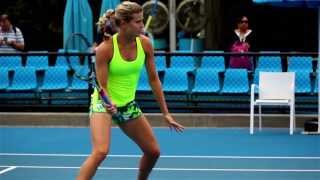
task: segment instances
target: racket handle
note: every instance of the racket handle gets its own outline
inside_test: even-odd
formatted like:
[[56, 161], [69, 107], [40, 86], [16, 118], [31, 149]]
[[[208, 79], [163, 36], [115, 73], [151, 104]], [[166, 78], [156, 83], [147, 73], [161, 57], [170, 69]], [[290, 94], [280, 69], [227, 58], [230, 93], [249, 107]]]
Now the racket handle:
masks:
[[[100, 90], [99, 91], [100, 97], [101, 97], [105, 104], [110, 105], [112, 105], [110, 100], [109, 99], [106, 95], [104, 91], [102, 89]], [[112, 114], [112, 116], [117, 118], [119, 120], [124, 120], [122, 116], [118, 113], [114, 113], [116, 114]]]
[[105, 103], [109, 105], [112, 105], [110, 100], [109, 99], [106, 95], [104, 91], [101, 89], [99, 92], [100, 96], [104, 102]]

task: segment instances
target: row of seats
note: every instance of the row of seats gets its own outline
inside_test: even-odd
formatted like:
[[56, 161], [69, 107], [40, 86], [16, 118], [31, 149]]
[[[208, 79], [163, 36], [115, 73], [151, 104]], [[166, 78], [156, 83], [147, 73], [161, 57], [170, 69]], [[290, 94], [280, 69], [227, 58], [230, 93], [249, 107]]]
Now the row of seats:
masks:
[[[247, 70], [245, 69], [235, 69], [227, 68], [225, 72], [221, 72], [213, 71], [209, 68], [199, 68], [196, 70], [189, 73], [183, 69], [172, 68], [168, 68], [164, 71], [163, 82], [163, 90], [168, 93], [172, 92], [189, 93], [196, 94], [219, 93], [245, 94], [249, 93], [251, 83], [259, 84], [258, 79], [258, 73], [256, 73], [253, 80], [251, 79]], [[318, 80], [314, 78], [307, 72], [299, 71], [295, 73], [296, 81], [295, 93], [301, 93], [312, 94], [318, 92]], [[143, 71], [140, 78], [139, 84], [137, 90], [143, 92], [147, 91], [151, 91], [148, 81], [147, 73]]]
[[[202, 56], [198, 64], [194, 57], [190, 56], [175, 56], [171, 57], [169, 66], [167, 66], [166, 61], [164, 56], [156, 57], [156, 61], [157, 65], [161, 68], [160, 71], [168, 67], [173, 68], [183, 68], [190, 71], [196, 68], [211, 68], [213, 71], [224, 72], [226, 68], [226, 62], [224, 56]], [[313, 64], [313, 58], [310, 56], [289, 56], [287, 64], [287, 71], [291, 72], [302, 71], [306, 72], [310, 72], [310, 73], [314, 71]], [[263, 70], [272, 71], [279, 71], [279, 72], [283, 71], [282, 62], [280, 56], [259, 56], [257, 59], [256, 67], [255, 69], [259, 71]]]
[[[313, 58], [310, 56], [288, 56], [287, 72], [296, 72], [296, 93], [316, 93], [318, 88], [317, 84], [317, 80], [314, 84], [312, 81], [313, 65]], [[223, 56], [202, 56], [200, 66], [196, 69], [192, 57], [184, 56], [176, 56], [171, 58], [171, 65], [169, 69], [177, 69], [184, 70], [189, 72], [197, 69], [198, 73], [200, 69], [209, 69], [214, 72], [226, 72], [225, 74], [230, 73], [226, 71], [225, 60]], [[256, 67], [253, 73], [253, 83], [258, 84], [259, 76], [259, 72], [282, 72], [283, 68], [281, 58], [280, 56], [259, 56], [258, 58]], [[217, 83], [213, 86], [218, 90], [212, 92], [216, 92], [220, 90]], [[243, 85], [242, 89], [247, 89], [247, 85]], [[203, 70], [203, 71], [210, 75], [210, 71]], [[222, 87], [221, 92], [226, 92]], [[208, 89], [214, 88], [212, 87], [205, 87]], [[165, 70], [165, 68], [161, 68], [161, 70]], [[313, 86], [311, 85], [316, 84]]]
[[[49, 65], [49, 59], [48, 55], [39, 55], [33, 56], [35, 55], [31, 55], [26, 57], [26, 61], [24, 66], [23, 63], [22, 56], [0, 56], [0, 68], [6, 68], [10, 70], [14, 70], [15, 68], [26, 67], [32, 67], [38, 70], [44, 70], [51, 67], [62, 67], [68, 69], [68, 65], [67, 61], [66, 56], [60, 55], [57, 56], [53, 65]], [[83, 60], [78, 56], [70, 56], [70, 60], [72, 67], [83, 66], [88, 65], [88, 58], [84, 58]], [[62, 53], [66, 51], [63, 49], [59, 49], [57, 53]], [[72, 53], [76, 53], [79, 51], [75, 50], [71, 50], [68, 52]], [[36, 51], [36, 53], [49, 53], [46, 51]]]
[[[247, 70], [243, 69], [227, 69], [222, 79], [220, 73], [211, 70], [207, 68], [199, 69], [194, 72], [195, 77], [193, 83], [190, 83], [190, 77], [186, 71], [168, 68], [164, 73], [163, 84], [163, 90], [166, 92], [176, 92], [185, 93], [190, 92], [195, 94], [206, 93], [248, 93], [250, 81]], [[13, 91], [25, 91], [34, 90], [43, 91], [66, 90], [81, 90], [86, 91], [89, 87], [87, 82], [80, 80], [74, 75], [69, 77], [68, 72], [65, 68], [53, 67], [44, 71], [44, 76], [39, 76], [35, 68], [17, 68], [14, 73], [11, 83], [8, 69], [0, 68], [0, 90]], [[317, 79], [313, 83], [309, 74], [305, 72], [296, 72], [296, 93], [317, 93], [318, 90]], [[139, 91], [151, 91], [148, 81], [147, 73], [144, 71], [141, 75], [137, 89]], [[83, 73], [88, 73], [87, 68], [83, 68]]]
[[[202, 72], [206, 72], [202, 74], [220, 73], [224, 73], [225, 77], [224, 80], [228, 79], [229, 72], [226, 71], [225, 58], [222, 56], [205, 56], [201, 57], [200, 61], [197, 61], [195, 57], [189, 56], [174, 56], [170, 58], [170, 63], [168, 64], [165, 56], [156, 56], [155, 59], [156, 66], [158, 71], [165, 71], [165, 77], [169, 77], [169, 74], [173, 74], [173, 76], [183, 76], [189, 72], [195, 72], [195, 90], [202, 81], [197, 82], [197, 78], [201, 77]], [[45, 71], [45, 75], [57, 68], [65, 69], [64, 71], [68, 71], [67, 61], [65, 56], [57, 56], [56, 61], [54, 66], [49, 66], [48, 60], [48, 56], [27, 56], [26, 63], [23, 67], [21, 61], [21, 56], [0, 56], [0, 62], [3, 73], [6, 74], [6, 70], [15, 72], [15, 77], [19, 75], [18, 71], [27, 71], [27, 69], [31, 67], [35, 69], [35, 71]], [[317, 89], [312, 90], [312, 78], [309, 73], [313, 73], [312, 57], [292, 56], [288, 56], [288, 64], [287, 71], [297, 72], [297, 88], [296, 93], [308, 93], [313, 92]], [[258, 56], [257, 65], [253, 75], [254, 83], [258, 84], [259, 72], [264, 71], [272, 71], [281, 72], [283, 69], [280, 56]], [[81, 62], [79, 56], [71, 56], [70, 59], [74, 67], [88, 67], [88, 61]], [[225, 92], [221, 85], [221, 78], [218, 78], [219, 82], [219, 89], [217, 84], [214, 85], [217, 92], [220, 91]], [[140, 83], [139, 88], [141, 90], [149, 88], [147, 84], [143, 83]], [[10, 86], [6, 85], [6, 78], [0, 79], [4, 82], [2, 88], [2, 89], [6, 89]], [[74, 87], [72, 83], [78, 80], [69, 80], [69, 86]], [[7, 82], [11, 86], [16, 83]], [[213, 86], [205, 87], [210, 90]], [[41, 86], [37, 85], [41, 89], [46, 89]], [[143, 82], [144, 75], [141, 76]], [[212, 79], [217, 75], [212, 75]], [[46, 77], [43, 82], [47, 82]], [[302, 85], [300, 87], [299, 83], [300, 81]], [[63, 52], [62, 48], [59, 52]], [[223, 51], [215, 51], [220, 53]], [[14, 88], [11, 87], [12, 90], [16, 88], [13, 86]], [[88, 86], [86, 84], [83, 88]], [[167, 83], [170, 87], [170, 83]]]
[[[222, 79], [219, 72], [213, 71], [207, 68], [201, 68], [194, 72], [194, 82], [191, 83], [190, 77], [186, 71], [182, 69], [168, 68], [164, 71], [163, 86], [165, 92], [189, 92], [190, 84], [194, 84], [191, 88], [191, 93], [248, 93], [250, 80], [248, 77], [248, 72], [244, 69], [227, 69]], [[13, 71], [13, 77], [10, 83], [10, 71], [4, 68], [0, 68], [0, 76], [2, 77], [0, 81], [0, 90], [15, 91], [37, 90], [41, 91], [60, 90], [87, 90], [89, 86], [87, 82], [80, 80], [74, 75], [70, 77], [67, 69], [58, 67], [52, 67], [45, 70], [43, 75], [34, 68], [29, 68], [25, 67], [23, 68], [18, 68]], [[315, 87], [313, 91], [310, 75], [305, 72], [296, 72], [296, 93], [306, 93], [317, 92], [317, 80], [314, 84]], [[147, 73], [144, 70], [141, 74], [137, 91], [151, 91], [148, 81]], [[88, 74], [88, 68], [83, 67], [83, 73]]]
[[[186, 70], [192, 71], [196, 68], [211, 68], [213, 71], [224, 72], [226, 68], [227, 62], [224, 56], [204, 56], [200, 57], [186, 56], [174, 56], [170, 57], [170, 62], [167, 63], [166, 56], [156, 56], [155, 60], [158, 70], [163, 70], [169, 67], [176, 68], [182, 68]], [[282, 66], [281, 56], [258, 56], [255, 70], [281, 71], [285, 70], [291, 72], [301, 71], [312, 72], [314, 71], [313, 63], [312, 62], [313, 58], [310, 56], [288, 56], [287, 66], [286, 69]], [[49, 63], [48, 56], [42, 55], [44, 56], [27, 56], [25, 66], [32, 67], [39, 69], [45, 69], [49, 67]], [[0, 63], [2, 68], [6, 68], [13, 69], [17, 67], [22, 67], [22, 56], [0, 56]], [[80, 60], [79, 56], [71, 56], [70, 59], [73, 66], [88, 65], [88, 59]], [[67, 69], [67, 64], [66, 57], [60, 55], [56, 57], [56, 58], [53, 66], [66, 67]], [[60, 54], [66, 50], [60, 49], [58, 51]], [[218, 53], [222, 53], [224, 51], [213, 51]], [[70, 50], [70, 52], [78, 52], [75, 50]]]
[[[70, 72], [68, 69], [60, 67], [50, 67], [44, 70], [38, 70], [32, 67], [20, 67], [13, 70], [9, 70], [8, 68], [0, 68], [0, 90], [5, 91], [35, 91], [33, 90], [42, 91], [67, 90], [71, 91], [74, 90], [88, 90], [89, 86], [87, 82], [78, 79], [74, 74], [70, 76]], [[81, 70], [80, 72], [84, 74], [88, 74], [89, 70], [87, 66], [79, 67]]]
[[[166, 68], [164, 71], [163, 85], [165, 91], [177, 91], [175, 92], [183, 91], [187, 92], [190, 88], [189, 85], [194, 83], [194, 89], [192, 86], [192, 92], [206, 93], [207, 92], [238, 93], [247, 93], [249, 90], [249, 84], [251, 79], [248, 73], [245, 69], [227, 69], [223, 74], [223, 78], [221, 78], [221, 72], [212, 70], [211, 68], [199, 68], [195, 71], [191, 71], [194, 75], [194, 82], [192, 83], [188, 75], [188, 71], [183, 68]], [[74, 75], [70, 77], [68, 69], [60, 67], [50, 67], [45, 70], [38, 70], [32, 67], [22, 67], [11, 70], [7, 68], [0, 68], [0, 73], [1, 77], [0, 82], [0, 89], [12, 91], [39, 89], [37, 90], [57, 90], [61, 89], [80, 90], [84, 90], [88, 89], [88, 83], [77, 78]], [[317, 79], [314, 83], [312, 77], [309, 72], [303, 71], [296, 71], [296, 93], [308, 93], [317, 92]], [[138, 90], [143, 91], [147, 91], [151, 90], [148, 83], [146, 72], [144, 70], [141, 75]], [[269, 71], [267, 70], [257, 69], [254, 74], [253, 81], [255, 84], [259, 84], [259, 71]], [[89, 72], [88, 66], [79, 66], [85, 75]], [[13, 72], [13, 78], [10, 78], [10, 72]]]

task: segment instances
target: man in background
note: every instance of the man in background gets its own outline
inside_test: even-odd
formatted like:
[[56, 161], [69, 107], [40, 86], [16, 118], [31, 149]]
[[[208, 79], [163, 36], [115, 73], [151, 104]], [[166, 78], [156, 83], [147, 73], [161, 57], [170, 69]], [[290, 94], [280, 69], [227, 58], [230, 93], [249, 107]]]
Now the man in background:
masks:
[[13, 25], [10, 18], [7, 14], [4, 14], [0, 16], [0, 52], [16, 52], [24, 50], [24, 39], [21, 30], [17, 27]]

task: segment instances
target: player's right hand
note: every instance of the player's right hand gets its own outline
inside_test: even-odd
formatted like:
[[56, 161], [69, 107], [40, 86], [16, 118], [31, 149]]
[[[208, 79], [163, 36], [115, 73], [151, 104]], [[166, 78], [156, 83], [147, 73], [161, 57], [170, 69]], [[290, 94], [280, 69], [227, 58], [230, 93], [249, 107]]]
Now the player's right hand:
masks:
[[106, 109], [108, 113], [109, 112], [111, 114], [116, 114], [117, 112], [117, 108], [115, 104], [111, 104], [113, 105], [106, 105]]

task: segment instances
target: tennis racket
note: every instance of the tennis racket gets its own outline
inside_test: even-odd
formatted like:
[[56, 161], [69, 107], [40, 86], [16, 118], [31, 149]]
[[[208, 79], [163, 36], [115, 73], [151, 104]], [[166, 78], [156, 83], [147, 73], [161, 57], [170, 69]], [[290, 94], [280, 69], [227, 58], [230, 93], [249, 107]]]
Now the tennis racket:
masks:
[[[91, 45], [88, 40], [83, 34], [79, 33], [72, 33], [68, 38], [65, 45], [65, 51], [67, 63], [71, 71], [78, 79], [89, 82], [94, 88], [96, 88], [105, 106], [108, 105], [112, 105], [110, 99], [106, 95], [102, 88], [100, 87], [98, 82], [96, 78], [95, 67], [95, 57], [87, 54], [93, 52]], [[79, 60], [82, 58], [87, 58], [89, 59], [88, 63], [90, 67], [79, 67]], [[112, 115], [118, 118], [122, 119], [122, 116], [118, 113]], [[75, 56], [77, 53], [79, 56]]]

